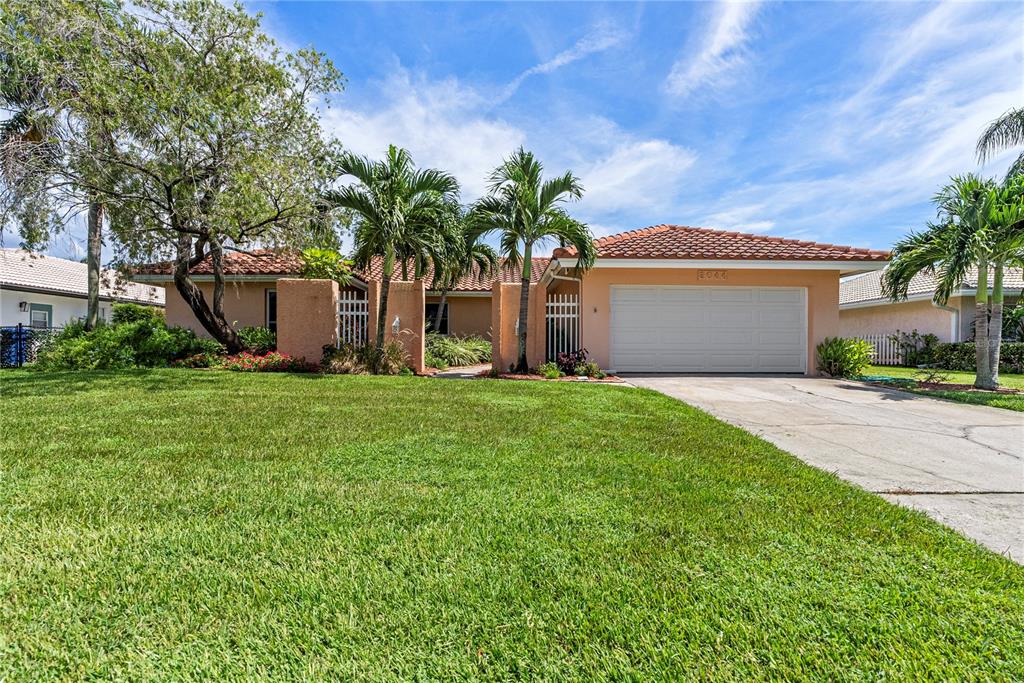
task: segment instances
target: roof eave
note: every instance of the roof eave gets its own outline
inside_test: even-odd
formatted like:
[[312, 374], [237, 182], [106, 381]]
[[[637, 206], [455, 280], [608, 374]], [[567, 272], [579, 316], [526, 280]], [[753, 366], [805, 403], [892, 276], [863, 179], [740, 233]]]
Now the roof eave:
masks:
[[[663, 258], [604, 258], [596, 259], [593, 268], [701, 268], [813, 270], [839, 270], [843, 275], [868, 271], [882, 270], [889, 264], [887, 260], [856, 261], [852, 260], [792, 260], [770, 259], [688, 259]], [[575, 261], [561, 257], [556, 260], [561, 267], [573, 267]]]

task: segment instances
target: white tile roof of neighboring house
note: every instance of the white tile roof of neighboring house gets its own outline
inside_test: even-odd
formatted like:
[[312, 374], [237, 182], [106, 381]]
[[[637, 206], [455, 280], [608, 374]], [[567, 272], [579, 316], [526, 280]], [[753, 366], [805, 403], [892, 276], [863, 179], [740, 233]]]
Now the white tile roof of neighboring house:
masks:
[[[87, 264], [29, 252], [21, 249], [0, 248], [0, 289], [19, 289], [83, 297], [87, 296]], [[102, 270], [100, 281], [100, 298], [161, 306], [165, 305], [165, 294], [162, 288], [127, 281], [114, 270]]]
[[[884, 271], [875, 271], [844, 278], [840, 281], [840, 305], [864, 304], [876, 301], [880, 304], [890, 302], [882, 293], [882, 278]], [[911, 280], [908, 290], [908, 298], [932, 298], [937, 282], [935, 275], [920, 273]], [[1018, 293], [1024, 286], [1024, 268], [1009, 268], [1004, 271], [1004, 291]], [[966, 290], [975, 290], [977, 286], [977, 272], [972, 270], [961, 287]], [[991, 284], [992, 275], [990, 272], [989, 279]]]

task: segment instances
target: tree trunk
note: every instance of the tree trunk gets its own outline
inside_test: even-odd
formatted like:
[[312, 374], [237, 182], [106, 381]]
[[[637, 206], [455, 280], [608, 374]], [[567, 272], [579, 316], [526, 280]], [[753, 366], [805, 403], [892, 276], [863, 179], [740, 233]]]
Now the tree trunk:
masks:
[[990, 361], [990, 352], [988, 342], [988, 330], [989, 326], [988, 315], [988, 270], [987, 263], [983, 261], [978, 264], [978, 282], [975, 306], [975, 338], [976, 360], [976, 377], [974, 386], [983, 389], [993, 389]]
[[99, 297], [102, 242], [102, 231], [104, 216], [104, 205], [95, 201], [90, 201], [88, 209], [87, 264], [87, 313], [85, 321], [85, 330], [93, 330], [99, 322]]
[[[224, 318], [222, 297], [219, 308], [221, 313], [217, 316], [210, 308], [201, 290], [190, 277], [189, 271], [192, 260], [192, 239], [189, 235], [181, 233], [178, 238], [177, 253], [174, 275], [175, 287], [204, 329], [215, 339], [224, 345], [229, 353], [237, 353], [243, 350], [237, 334]], [[221, 298], [223, 295], [223, 273], [221, 268], [215, 267], [215, 278], [219, 277], [221, 281]]]
[[1003, 292], [1003, 276], [1004, 266], [1002, 262], [996, 262], [993, 281], [991, 314], [989, 320], [989, 365], [993, 387], [997, 387], [999, 383], [999, 370], [1002, 335], [1004, 297]]
[[524, 258], [521, 285], [520, 308], [517, 333], [518, 337], [518, 360], [515, 370], [520, 373], [525, 373], [529, 370], [527, 355], [529, 298], [529, 294], [532, 266], [532, 243], [526, 243], [524, 250]]
[[440, 295], [440, 302], [432, 326], [433, 332], [440, 333], [440, 326], [444, 310], [446, 304], [447, 288], [442, 288]]
[[393, 259], [385, 257], [382, 270], [382, 274], [377, 326], [376, 343], [376, 349], [381, 350], [384, 344], [385, 333], [387, 326], [387, 308], [391, 279], [393, 271]]
[[401, 261], [401, 272], [403, 281], [408, 281], [408, 266], [407, 259], [403, 257]]

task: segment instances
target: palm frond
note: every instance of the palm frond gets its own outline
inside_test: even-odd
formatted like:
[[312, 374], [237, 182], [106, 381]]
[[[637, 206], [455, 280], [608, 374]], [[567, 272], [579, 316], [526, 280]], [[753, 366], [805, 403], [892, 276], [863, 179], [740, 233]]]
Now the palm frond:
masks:
[[979, 138], [976, 149], [979, 161], [983, 163], [999, 152], [1012, 147], [1024, 145], [1024, 108], [1016, 108], [1008, 111], [988, 125]]

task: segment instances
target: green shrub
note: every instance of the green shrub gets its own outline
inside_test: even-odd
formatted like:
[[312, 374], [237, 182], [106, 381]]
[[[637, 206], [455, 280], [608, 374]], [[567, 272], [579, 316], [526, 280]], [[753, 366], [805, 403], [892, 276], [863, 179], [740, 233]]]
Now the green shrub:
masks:
[[897, 345], [900, 353], [901, 364], [905, 367], [915, 367], [935, 363], [935, 352], [939, 341], [937, 336], [930, 333], [922, 335], [916, 329], [909, 333], [898, 331], [888, 338]]
[[588, 361], [579, 365], [575, 369], [575, 374], [578, 376], [583, 376], [600, 379], [605, 377], [606, 375], [600, 368], [596, 362], [592, 361]]
[[[935, 364], [942, 369], [954, 371], [975, 372], [976, 368], [975, 346], [974, 342], [959, 342], [957, 343], [942, 343], [937, 346], [935, 356]], [[1006, 342], [1001, 345], [1000, 352], [1000, 372], [1020, 374], [1024, 372], [1024, 342]]]
[[116, 325], [135, 322], [160, 321], [164, 321], [164, 311], [160, 308], [129, 303], [119, 303], [112, 306], [111, 324]]
[[564, 375], [559, 368], [558, 364], [554, 362], [547, 362], [537, 367], [537, 373], [544, 377], [546, 379], [556, 379]]
[[275, 352], [259, 355], [243, 352], [236, 355], [224, 357], [216, 366], [227, 370], [245, 372], [307, 372], [311, 367], [303, 360]]
[[477, 336], [458, 337], [431, 333], [426, 336], [425, 344], [426, 352], [425, 362], [428, 366], [440, 369], [472, 365], [488, 362], [491, 360], [492, 349], [490, 341]]
[[365, 374], [396, 375], [401, 373], [403, 369], [408, 368], [409, 360], [401, 343], [395, 340], [387, 341], [379, 351], [375, 344], [370, 343], [361, 345], [343, 344], [339, 347], [325, 346], [320, 369], [326, 374]]
[[199, 338], [190, 330], [178, 327], [168, 327], [162, 317], [149, 313], [146, 307], [127, 305], [131, 308], [122, 309], [117, 323], [99, 326], [87, 333], [81, 325], [69, 325], [40, 349], [33, 368], [50, 370], [117, 369], [136, 367], [160, 367], [170, 365], [173, 361], [202, 353], [216, 354], [223, 351], [221, 345], [212, 340]]
[[268, 328], [262, 327], [247, 326], [240, 328], [237, 332], [239, 339], [246, 350], [254, 354], [261, 355], [276, 351], [276, 334]]
[[345, 259], [335, 250], [312, 248], [301, 251], [302, 265], [300, 271], [300, 276], [307, 279], [321, 279], [334, 280], [343, 286], [348, 284], [351, 280], [352, 262]]
[[866, 367], [870, 365], [874, 354], [873, 348], [871, 344], [862, 339], [837, 338], [827, 338], [816, 347], [819, 371], [829, 377], [856, 377], [861, 375]]

